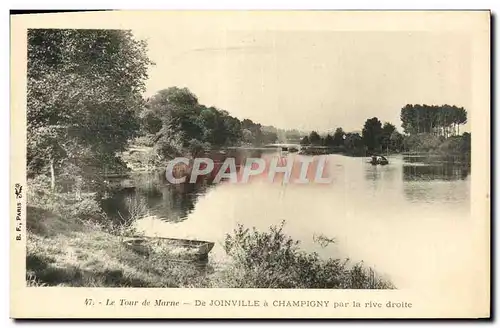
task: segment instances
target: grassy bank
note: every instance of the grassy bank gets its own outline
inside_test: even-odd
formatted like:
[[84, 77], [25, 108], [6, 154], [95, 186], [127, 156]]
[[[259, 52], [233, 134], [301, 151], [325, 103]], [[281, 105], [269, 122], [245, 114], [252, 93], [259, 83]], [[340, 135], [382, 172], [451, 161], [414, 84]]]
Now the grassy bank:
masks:
[[34, 182], [28, 196], [28, 236], [26, 261], [27, 267], [26, 279], [29, 286], [115, 287], [174, 287], [283, 288], [393, 288], [391, 284], [361, 264], [352, 264], [346, 260], [336, 259], [322, 260], [317, 254], [301, 251], [299, 242], [290, 238], [284, 233], [283, 226], [272, 227], [267, 231], [250, 230], [240, 226], [226, 237], [224, 248], [231, 261], [225, 264], [209, 262], [208, 267], [200, 268], [194, 265], [171, 262], [162, 254], [150, 254], [146, 256], [134, 252], [122, 244], [123, 238], [135, 233], [131, 227], [133, 217], [125, 217], [122, 222], [111, 223], [103, 213], [93, 195], [79, 196], [78, 200], [72, 194], [52, 194]]
[[113, 287], [177, 287], [194, 285], [202, 286], [202, 275], [194, 268], [185, 267], [165, 261], [161, 256], [144, 256], [131, 251], [122, 244], [123, 238], [134, 233], [126, 217], [122, 222], [110, 223], [100, 209], [97, 203], [91, 196], [76, 200], [69, 194], [51, 194], [47, 192], [39, 191], [35, 194], [31, 192], [27, 212], [27, 226], [28, 234], [26, 263], [27, 267], [27, 282], [29, 286]]

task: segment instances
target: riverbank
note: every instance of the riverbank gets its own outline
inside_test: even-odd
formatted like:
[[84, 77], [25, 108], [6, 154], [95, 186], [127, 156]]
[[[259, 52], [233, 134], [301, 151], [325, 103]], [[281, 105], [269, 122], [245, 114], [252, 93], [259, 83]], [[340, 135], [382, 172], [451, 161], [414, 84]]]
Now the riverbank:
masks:
[[305, 145], [301, 146], [300, 154], [313, 156], [335, 154], [354, 157], [368, 157], [372, 155], [381, 155], [388, 156], [400, 154], [406, 155], [411, 154], [417, 154], [420, 156], [426, 156], [439, 157], [444, 160], [452, 162], [462, 162], [470, 165], [471, 159], [471, 133], [466, 133], [456, 136], [444, 137], [429, 133], [420, 133], [404, 136], [401, 147], [382, 149], [374, 150], [370, 151], [363, 147], [330, 146], [310, 145]]
[[51, 194], [46, 190], [31, 190], [28, 196], [26, 277], [28, 286], [109, 287], [148, 287], [276, 288], [353, 288], [372, 289], [393, 288], [391, 283], [377, 276], [375, 272], [359, 263], [352, 263], [343, 259], [320, 259], [317, 254], [301, 251], [299, 242], [289, 238], [280, 227], [270, 227], [269, 231], [249, 230], [242, 226], [227, 235], [225, 242], [225, 250], [232, 260], [230, 263], [216, 263], [212, 261], [204, 268], [169, 261], [159, 254], [144, 256], [125, 247], [122, 242], [125, 237], [136, 233], [125, 217], [123, 222], [112, 224], [100, 209], [97, 201], [90, 195], [76, 200], [71, 194]]

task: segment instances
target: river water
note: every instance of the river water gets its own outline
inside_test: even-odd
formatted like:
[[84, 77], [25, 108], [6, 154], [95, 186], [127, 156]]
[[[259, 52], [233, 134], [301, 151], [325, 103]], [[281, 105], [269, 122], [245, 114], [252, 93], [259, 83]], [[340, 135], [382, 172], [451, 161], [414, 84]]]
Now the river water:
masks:
[[[470, 170], [467, 166], [434, 160], [425, 157], [396, 155], [388, 157], [390, 164], [385, 166], [372, 166], [366, 158], [329, 155], [327, 165], [328, 173], [334, 178], [330, 184], [296, 184], [270, 183], [258, 180], [245, 184], [223, 183], [215, 184], [190, 184], [172, 185], [157, 175], [140, 174], [132, 177], [136, 188], [114, 195], [113, 206], [117, 208], [128, 198], [140, 197], [147, 202], [148, 216], [137, 222], [137, 228], [147, 235], [208, 240], [217, 243], [210, 255], [212, 260], [225, 261], [222, 246], [226, 233], [230, 233], [239, 223], [251, 228], [266, 229], [285, 220], [284, 231], [295, 239], [300, 240], [302, 249], [317, 252], [324, 257], [337, 257], [348, 258], [355, 262], [361, 261], [393, 281], [397, 288], [438, 285], [450, 275], [459, 273], [464, 264], [456, 259], [467, 255], [466, 235], [470, 221]], [[314, 241], [318, 235], [334, 239], [335, 243], [323, 247]]]

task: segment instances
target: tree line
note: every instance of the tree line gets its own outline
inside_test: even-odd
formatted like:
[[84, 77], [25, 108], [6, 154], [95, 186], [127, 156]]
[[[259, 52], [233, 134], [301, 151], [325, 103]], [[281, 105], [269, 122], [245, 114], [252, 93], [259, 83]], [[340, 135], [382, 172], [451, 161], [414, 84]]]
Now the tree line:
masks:
[[[308, 136], [303, 137], [300, 143], [306, 146], [319, 146], [328, 147], [334, 150], [360, 154], [364, 152], [368, 153], [388, 151], [408, 151], [413, 150], [417, 151], [422, 150], [426, 151], [432, 148], [436, 148], [443, 144], [447, 138], [459, 135], [461, 125], [467, 123], [467, 111], [462, 107], [446, 105], [439, 106], [433, 105], [415, 105], [407, 104], [401, 110], [400, 115], [404, 134], [400, 133], [392, 123], [388, 122], [383, 123], [376, 117], [370, 118], [365, 121], [361, 134], [357, 133], [345, 133], [341, 127], [337, 128], [333, 134], [328, 133], [322, 137], [316, 131], [312, 131]], [[453, 147], [462, 152], [470, 150], [470, 134], [464, 133], [464, 145]]]
[[141, 134], [150, 136], [159, 154], [166, 157], [176, 152], [180, 153], [189, 152], [193, 154], [204, 150], [235, 146], [240, 146], [244, 144], [256, 146], [277, 142], [280, 131], [272, 126], [264, 126], [249, 119], [240, 120], [230, 115], [227, 111], [212, 107], [208, 107], [199, 103], [198, 98], [191, 91], [186, 88], [171, 87], [158, 92], [147, 100], [144, 109], [140, 114]]
[[352, 153], [356, 153], [360, 154], [366, 151], [372, 152], [385, 150], [396, 151], [401, 151], [403, 146], [403, 134], [399, 133], [394, 125], [388, 122], [382, 123], [378, 118], [374, 117], [367, 120], [364, 125], [361, 134], [354, 132], [350, 132], [346, 133], [341, 127], [338, 127], [333, 134], [328, 133], [321, 137], [318, 132], [312, 131], [309, 135], [304, 137], [301, 141], [301, 145], [308, 146], [322, 146], [331, 148], [338, 151], [346, 151]]
[[431, 133], [440, 136], [448, 137], [452, 135], [460, 135], [460, 125], [467, 123], [467, 111], [462, 107], [453, 106], [445, 104], [440, 106], [432, 105], [408, 104], [402, 108], [400, 116], [402, 124], [402, 127], [407, 134], [426, 133]]
[[149, 136], [159, 155], [166, 157], [177, 152], [195, 152], [202, 149], [244, 145], [262, 145], [292, 136], [298, 139], [297, 130], [281, 130], [271, 126], [264, 126], [249, 119], [241, 120], [232, 116], [226, 111], [200, 104], [196, 96], [187, 89], [174, 87], [162, 90], [149, 99], [143, 97], [149, 67], [155, 64], [147, 57], [147, 43], [135, 39], [131, 31], [123, 30], [29, 29], [27, 35], [27, 171], [28, 177], [49, 176], [51, 188], [55, 189], [57, 180], [81, 188], [84, 184], [93, 189], [103, 182], [103, 173], [126, 169], [125, 165], [117, 155], [127, 149], [131, 141], [141, 136]]

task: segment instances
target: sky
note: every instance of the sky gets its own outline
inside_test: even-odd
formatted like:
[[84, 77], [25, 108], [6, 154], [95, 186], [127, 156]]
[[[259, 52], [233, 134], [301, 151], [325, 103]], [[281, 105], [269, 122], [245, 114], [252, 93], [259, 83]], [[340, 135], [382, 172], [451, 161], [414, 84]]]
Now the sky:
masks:
[[[467, 109], [471, 103], [471, 41], [466, 34], [456, 32], [402, 31], [373, 31], [269, 30], [192, 29], [182, 27], [178, 29], [133, 29], [135, 37], [148, 41], [148, 54], [155, 64], [150, 70], [146, 86], [146, 96], [150, 96], [161, 90], [172, 86], [186, 87], [196, 94], [201, 104], [225, 110], [240, 119], [248, 118], [264, 125], [272, 125], [278, 128], [308, 131], [330, 132], [341, 126], [345, 131], [360, 131], [367, 118], [377, 117], [383, 122], [390, 121], [401, 131], [399, 113], [404, 104], [447, 104], [461, 106]], [[460, 130], [469, 131], [468, 124]]]

